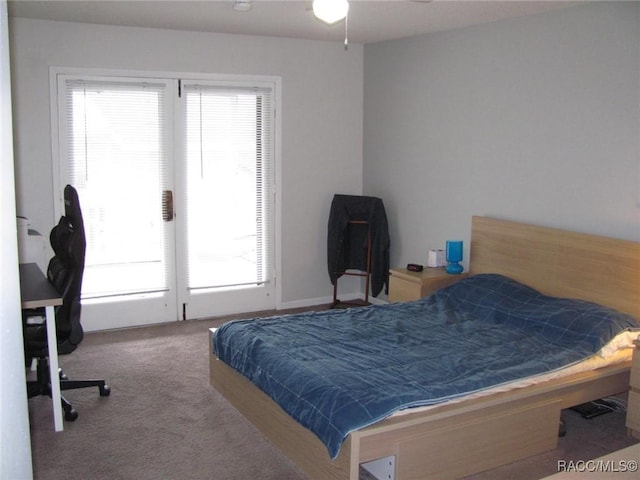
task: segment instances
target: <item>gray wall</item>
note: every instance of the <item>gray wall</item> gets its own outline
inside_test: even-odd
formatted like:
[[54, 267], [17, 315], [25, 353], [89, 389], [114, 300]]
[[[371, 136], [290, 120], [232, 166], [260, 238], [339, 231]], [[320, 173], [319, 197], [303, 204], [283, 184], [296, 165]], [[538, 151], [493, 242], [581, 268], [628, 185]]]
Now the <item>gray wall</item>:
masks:
[[0, 366], [0, 441], [0, 480], [27, 480], [32, 479], [31, 451], [26, 385], [20, 304], [17, 243], [12, 130], [11, 89], [9, 71], [9, 44], [6, 1], [0, 1], [0, 103], [2, 107], [0, 111], [0, 225], [2, 233], [0, 237], [0, 274], [1, 278], [0, 309]]
[[380, 195], [385, 201], [392, 237], [392, 264], [426, 263], [428, 248], [442, 248], [447, 238], [465, 239], [465, 263], [468, 259], [470, 216], [485, 215], [640, 241], [640, 4], [636, 2], [602, 2], [469, 28], [365, 46], [364, 123], [364, 194]]
[[[354, 44], [345, 52], [340, 43], [214, 34], [18, 19], [11, 22], [12, 81], [14, 86], [17, 203], [18, 213], [31, 219], [33, 228], [47, 234], [54, 222], [49, 101], [49, 66], [230, 74], [274, 75], [282, 77], [282, 125], [280, 207], [282, 212], [281, 261], [282, 302], [284, 307], [325, 301], [333, 293], [326, 267], [326, 231], [330, 203], [334, 192], [360, 194], [362, 190], [362, 100], [363, 46]], [[341, 284], [357, 293], [359, 282]]]

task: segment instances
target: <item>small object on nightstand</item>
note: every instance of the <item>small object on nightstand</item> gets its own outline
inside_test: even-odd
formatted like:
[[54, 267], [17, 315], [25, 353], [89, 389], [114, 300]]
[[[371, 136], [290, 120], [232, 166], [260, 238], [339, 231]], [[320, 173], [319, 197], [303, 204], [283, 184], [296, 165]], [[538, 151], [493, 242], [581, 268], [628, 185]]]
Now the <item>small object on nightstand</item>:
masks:
[[428, 257], [427, 266], [432, 268], [445, 267], [446, 265], [446, 261], [445, 254], [444, 250], [440, 249], [433, 249], [428, 251]]
[[423, 271], [424, 268], [423, 265], [411, 263], [410, 262], [407, 266], [407, 270], [415, 272], [419, 272]]
[[446, 268], [446, 272], [450, 274], [459, 274], [463, 272], [463, 267], [459, 263], [463, 258], [463, 241], [452, 241], [450, 240], [446, 242], [446, 257], [448, 264]]

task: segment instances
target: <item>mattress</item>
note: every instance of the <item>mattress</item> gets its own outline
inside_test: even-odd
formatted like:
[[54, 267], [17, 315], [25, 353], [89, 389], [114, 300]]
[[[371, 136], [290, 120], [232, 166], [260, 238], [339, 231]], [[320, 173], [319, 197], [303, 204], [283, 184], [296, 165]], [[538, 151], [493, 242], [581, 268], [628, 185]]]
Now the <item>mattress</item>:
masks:
[[324, 442], [332, 459], [337, 456], [343, 441], [350, 432], [372, 424], [399, 411], [438, 404], [498, 388], [512, 388], [507, 384], [573, 367], [590, 358], [603, 358], [602, 350], [622, 333], [634, 332], [638, 326], [632, 317], [589, 302], [549, 297], [503, 276], [486, 274], [470, 277], [418, 301], [336, 311], [315, 312], [271, 318], [230, 322], [218, 328], [213, 338], [215, 352], [220, 359], [250, 379], [295, 419]]
[[[611, 350], [605, 357], [598, 353], [567, 367], [563, 367], [543, 374], [535, 375], [494, 386], [451, 399], [447, 403], [451, 404], [483, 397], [502, 392], [528, 387], [549, 381], [563, 378], [585, 372], [592, 371], [609, 366], [626, 363], [632, 360], [634, 346], [632, 342], [639, 336], [637, 332], [621, 332], [610, 344], [615, 345], [616, 351]], [[439, 404], [396, 410], [391, 416], [396, 416], [428, 410], [437, 407]]]

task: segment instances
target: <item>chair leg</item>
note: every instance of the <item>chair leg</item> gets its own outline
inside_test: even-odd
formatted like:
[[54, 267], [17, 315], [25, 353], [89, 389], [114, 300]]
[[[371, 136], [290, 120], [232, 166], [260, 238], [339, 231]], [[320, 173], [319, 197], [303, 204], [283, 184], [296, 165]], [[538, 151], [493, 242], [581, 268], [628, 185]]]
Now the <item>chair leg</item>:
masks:
[[36, 380], [27, 381], [27, 389], [28, 399], [36, 396], [45, 395], [51, 397], [51, 387], [48, 363], [45, 359], [40, 359], [36, 365]]
[[98, 387], [100, 396], [109, 396], [110, 392], [110, 387], [106, 384], [104, 380], [90, 379], [92, 380], [70, 380], [66, 379], [60, 381], [60, 385], [61, 391], [75, 389], [93, 387]]
[[[39, 381], [27, 381], [27, 390], [28, 398], [32, 398], [36, 396], [45, 396], [52, 397], [51, 387], [50, 383], [44, 383], [44, 381], [48, 381], [48, 376], [47, 379], [39, 379]], [[77, 411], [73, 407], [71, 403], [62, 395], [60, 398], [65, 420], [69, 421], [73, 421], [77, 419], [78, 415]]]
[[41, 384], [36, 381], [27, 381], [27, 398], [31, 398], [42, 395], [47, 395], [47, 388], [43, 388]]
[[[40, 358], [37, 364], [37, 381], [27, 381], [27, 393], [29, 398], [41, 395], [52, 397], [50, 376], [49, 375], [49, 366], [46, 358]], [[104, 380], [95, 379], [85, 380], [69, 380], [66, 374], [59, 368], [60, 390], [62, 391], [66, 390], [93, 387], [98, 387], [100, 396], [109, 396], [110, 392], [110, 387], [106, 384]], [[61, 403], [65, 420], [69, 421], [73, 421], [77, 419], [78, 413], [67, 399], [61, 395]]]
[[64, 412], [64, 416], [65, 420], [70, 421], [75, 421], [78, 417], [78, 413], [68, 401], [65, 397], [61, 395], [61, 400], [62, 408]]

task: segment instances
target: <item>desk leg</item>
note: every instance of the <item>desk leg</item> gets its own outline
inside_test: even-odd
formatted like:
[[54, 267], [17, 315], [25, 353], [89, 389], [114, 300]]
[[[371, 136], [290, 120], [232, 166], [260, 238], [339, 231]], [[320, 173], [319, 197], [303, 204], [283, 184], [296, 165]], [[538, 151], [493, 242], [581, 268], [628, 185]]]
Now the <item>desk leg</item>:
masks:
[[48, 306], [45, 308], [46, 316], [49, 360], [51, 383], [52, 398], [54, 418], [54, 425], [55, 431], [63, 431], [63, 425], [60, 384], [59, 379], [59, 372], [55, 315], [54, 306]]

